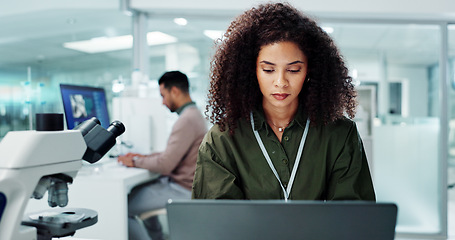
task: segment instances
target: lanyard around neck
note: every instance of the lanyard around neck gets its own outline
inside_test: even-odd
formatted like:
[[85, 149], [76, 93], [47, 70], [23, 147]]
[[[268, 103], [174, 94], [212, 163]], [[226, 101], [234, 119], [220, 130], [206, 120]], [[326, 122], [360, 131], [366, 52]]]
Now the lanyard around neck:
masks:
[[250, 119], [254, 134], [259, 145], [268, 164], [275, 176], [279, 182], [284, 194], [285, 200], [286, 201], [288, 200], [299, 164], [303, 150], [303, 149], [308, 132], [310, 120], [308, 118], [307, 120], [304, 132], [301, 139], [296, 158], [292, 171], [291, 175], [290, 180], [286, 189], [285, 189], [273, 164], [270, 157], [267, 152], [265, 147], [259, 134], [257, 130], [254, 130], [254, 121], [252, 112], [250, 112]]

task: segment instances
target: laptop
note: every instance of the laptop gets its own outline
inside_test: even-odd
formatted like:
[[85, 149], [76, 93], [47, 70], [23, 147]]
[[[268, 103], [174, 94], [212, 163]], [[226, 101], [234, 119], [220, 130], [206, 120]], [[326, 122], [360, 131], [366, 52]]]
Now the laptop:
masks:
[[394, 240], [397, 212], [397, 206], [393, 203], [380, 203], [357, 201], [291, 201], [285, 202], [281, 200], [170, 200], [167, 205], [167, 215], [169, 227], [170, 240], [250, 240], [254, 239], [269, 240], [286, 239], [333, 240]]

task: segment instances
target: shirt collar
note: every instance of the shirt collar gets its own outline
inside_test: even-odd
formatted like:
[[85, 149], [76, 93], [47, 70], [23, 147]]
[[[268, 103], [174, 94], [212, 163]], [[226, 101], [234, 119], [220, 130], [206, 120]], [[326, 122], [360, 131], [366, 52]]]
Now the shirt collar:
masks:
[[[262, 107], [259, 109], [257, 109], [253, 111], [254, 125], [254, 129], [252, 130], [258, 130], [258, 131], [263, 128], [266, 128], [267, 124], [267, 123], [264, 112]], [[290, 127], [297, 123], [301, 128], [305, 128], [308, 115], [304, 110], [302, 104], [299, 104], [299, 105], [295, 118], [291, 122], [289, 125]]]
[[177, 109], [175, 112], [179, 115], [182, 113], [185, 108], [191, 105], [195, 105], [195, 102], [191, 101], [187, 103], [186, 103]]

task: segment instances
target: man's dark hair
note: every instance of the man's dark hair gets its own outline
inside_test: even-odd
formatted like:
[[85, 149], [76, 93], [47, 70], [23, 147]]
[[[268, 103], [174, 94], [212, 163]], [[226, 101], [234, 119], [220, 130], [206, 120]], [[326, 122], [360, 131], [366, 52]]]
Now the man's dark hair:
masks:
[[159, 85], [164, 84], [164, 87], [168, 90], [169, 90], [174, 86], [181, 90], [182, 92], [187, 93], [189, 92], [189, 83], [188, 78], [186, 75], [179, 71], [170, 71], [163, 74], [158, 81]]

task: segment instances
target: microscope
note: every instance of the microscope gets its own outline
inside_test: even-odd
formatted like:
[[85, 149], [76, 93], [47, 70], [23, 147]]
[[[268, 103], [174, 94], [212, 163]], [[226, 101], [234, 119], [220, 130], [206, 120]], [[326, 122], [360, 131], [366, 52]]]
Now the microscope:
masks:
[[0, 240], [49, 240], [55, 237], [73, 236], [77, 229], [93, 225], [97, 222], [97, 213], [91, 209], [75, 208], [70, 209], [62, 208], [56, 208], [24, 216], [25, 209], [30, 198], [40, 199], [48, 192], [48, 203], [50, 207], [65, 207], [68, 202], [68, 184], [72, 182], [77, 173], [82, 166], [82, 161], [94, 163], [101, 159], [116, 143], [116, 138], [125, 132], [125, 126], [119, 121], [113, 121], [107, 129], [101, 127], [99, 120], [95, 118], [87, 120], [71, 130], [63, 130], [63, 114], [37, 114], [36, 123], [36, 131], [9, 131], [0, 143]]

